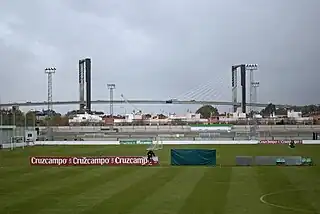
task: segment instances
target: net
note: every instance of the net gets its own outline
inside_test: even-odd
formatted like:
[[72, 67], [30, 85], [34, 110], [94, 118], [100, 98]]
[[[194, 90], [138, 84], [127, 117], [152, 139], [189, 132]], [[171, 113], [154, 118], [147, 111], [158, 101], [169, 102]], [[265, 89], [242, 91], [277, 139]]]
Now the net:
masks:
[[155, 141], [152, 141], [152, 142], [147, 149], [148, 150], [161, 150], [163, 147], [163, 141], [159, 138], [161, 137], [157, 137]]

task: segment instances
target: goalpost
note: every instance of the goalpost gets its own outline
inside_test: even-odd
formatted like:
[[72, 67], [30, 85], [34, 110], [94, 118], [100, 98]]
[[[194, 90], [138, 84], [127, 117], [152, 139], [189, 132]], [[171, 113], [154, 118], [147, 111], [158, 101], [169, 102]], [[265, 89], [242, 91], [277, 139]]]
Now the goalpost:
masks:
[[13, 150], [16, 148], [17, 148], [17, 143], [21, 144], [23, 146], [21, 146], [24, 150], [25, 145], [23, 144], [25, 143], [24, 138], [23, 136], [14, 136], [10, 138], [10, 149]]
[[158, 135], [154, 141], [152, 141], [152, 142], [147, 149], [148, 150], [161, 150], [163, 147], [163, 142]]

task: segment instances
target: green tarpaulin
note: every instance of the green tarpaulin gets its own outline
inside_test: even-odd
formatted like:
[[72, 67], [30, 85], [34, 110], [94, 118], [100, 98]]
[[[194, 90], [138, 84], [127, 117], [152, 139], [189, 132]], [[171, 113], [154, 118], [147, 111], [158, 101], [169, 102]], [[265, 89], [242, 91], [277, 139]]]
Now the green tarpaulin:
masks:
[[216, 150], [202, 149], [172, 149], [171, 152], [171, 165], [206, 165], [215, 166], [216, 164]]

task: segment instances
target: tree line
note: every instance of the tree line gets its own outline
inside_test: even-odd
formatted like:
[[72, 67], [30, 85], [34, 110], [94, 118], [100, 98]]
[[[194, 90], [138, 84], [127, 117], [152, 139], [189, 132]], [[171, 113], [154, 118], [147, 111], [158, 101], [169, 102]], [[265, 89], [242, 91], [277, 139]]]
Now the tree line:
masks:
[[25, 113], [18, 109], [13, 108], [11, 109], [1, 109], [0, 112], [0, 122], [2, 126], [6, 125], [27, 126], [36, 126], [57, 125], [68, 125], [68, 117], [59, 113], [54, 112], [51, 112], [50, 117], [47, 116], [48, 112], [31, 111], [25, 112]]
[[[19, 109], [14, 107], [11, 109], [0, 109], [0, 121], [2, 125], [30, 126], [44, 126], [48, 125], [57, 126], [69, 126], [69, 119], [75, 115], [83, 112], [76, 110], [70, 111], [63, 115], [54, 111], [48, 113], [46, 110], [40, 111], [33, 111], [23, 112]], [[302, 116], [307, 117], [320, 114], [320, 105], [293, 106], [289, 108], [276, 108], [275, 104], [270, 103], [270, 104], [260, 111], [258, 112], [252, 112], [248, 114], [259, 113], [264, 117], [268, 117], [272, 114], [280, 115], [284, 116], [287, 115], [287, 110], [292, 110], [302, 112]], [[207, 119], [213, 117], [217, 117], [221, 115], [226, 115], [220, 113], [216, 107], [209, 105], [204, 105], [197, 110], [196, 113], [200, 113], [201, 117]], [[104, 112], [98, 111], [100, 112], [91, 112], [97, 115], [105, 116]], [[163, 114], [163, 118], [165, 117]], [[47, 116], [50, 115], [50, 117]]]
[[[302, 112], [302, 116], [307, 117], [318, 115], [320, 114], [320, 105], [314, 105], [296, 106], [292, 106], [287, 108], [281, 107], [283, 108], [276, 108], [275, 104], [270, 103], [269, 105], [264, 108], [260, 111], [256, 112], [249, 112], [249, 116], [250, 115], [254, 113], [258, 113], [264, 117], [268, 117], [274, 113], [276, 115], [286, 116], [288, 110], [293, 110], [296, 112]], [[219, 116], [221, 115], [216, 107], [209, 105], [204, 105], [197, 110], [196, 113], [200, 113], [203, 118], [207, 118], [207, 119], [214, 116]]]

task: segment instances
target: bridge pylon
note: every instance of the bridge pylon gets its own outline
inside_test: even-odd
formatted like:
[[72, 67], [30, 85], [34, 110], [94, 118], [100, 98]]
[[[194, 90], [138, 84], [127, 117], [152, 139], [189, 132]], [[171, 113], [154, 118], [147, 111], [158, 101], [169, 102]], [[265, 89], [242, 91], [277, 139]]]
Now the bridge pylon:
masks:
[[[241, 96], [241, 105], [242, 113], [246, 113], [246, 92], [247, 94], [246, 87], [246, 72], [249, 71], [250, 71], [250, 76], [254, 77], [253, 76], [253, 71], [256, 70], [257, 70], [257, 64], [241, 64], [237, 65], [233, 65], [231, 69], [232, 73], [232, 101], [233, 103], [238, 103], [238, 96], [237, 98], [238, 93], [237, 88], [238, 90], [238, 75], [239, 69], [237, 68], [240, 68], [240, 74]], [[233, 107], [233, 112], [236, 112], [238, 107], [236, 104], [234, 104]]]

